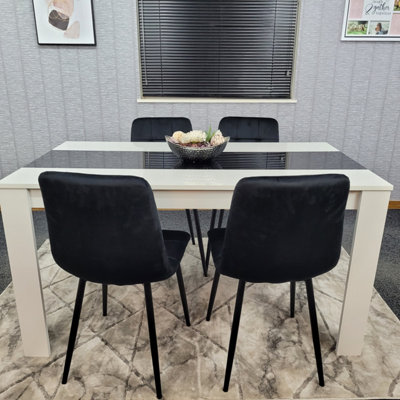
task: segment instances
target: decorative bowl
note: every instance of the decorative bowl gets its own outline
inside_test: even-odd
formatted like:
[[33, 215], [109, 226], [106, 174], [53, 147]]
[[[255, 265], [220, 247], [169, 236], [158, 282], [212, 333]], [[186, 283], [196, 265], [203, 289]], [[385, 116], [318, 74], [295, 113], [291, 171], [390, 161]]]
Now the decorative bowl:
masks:
[[224, 137], [225, 141], [221, 144], [216, 146], [204, 147], [194, 147], [184, 146], [170, 141], [171, 136], [164, 136], [171, 150], [175, 155], [184, 160], [197, 161], [205, 161], [210, 160], [216, 157], [221, 154], [224, 150], [226, 146], [229, 141], [230, 137]]

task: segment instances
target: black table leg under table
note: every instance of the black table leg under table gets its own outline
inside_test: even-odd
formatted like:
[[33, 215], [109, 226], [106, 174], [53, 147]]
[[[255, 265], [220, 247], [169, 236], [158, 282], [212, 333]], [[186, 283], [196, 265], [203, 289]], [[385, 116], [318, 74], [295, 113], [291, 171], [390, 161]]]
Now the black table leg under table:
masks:
[[207, 276], [207, 272], [205, 256], [202, 238], [202, 236], [199, 218], [198, 212], [197, 208], [193, 210], [195, 220], [196, 230], [198, 239], [198, 243], [200, 252], [201, 259], [203, 270], [204, 276]]

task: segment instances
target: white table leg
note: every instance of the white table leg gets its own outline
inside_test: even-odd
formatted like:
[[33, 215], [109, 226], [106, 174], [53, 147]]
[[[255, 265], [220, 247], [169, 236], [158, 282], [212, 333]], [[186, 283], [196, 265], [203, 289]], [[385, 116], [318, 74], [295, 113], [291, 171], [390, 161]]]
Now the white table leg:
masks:
[[3, 190], [1, 194], [1, 208], [14, 290], [24, 352], [26, 356], [46, 357], [50, 356], [50, 348], [40, 276], [37, 257], [36, 242], [31, 207], [31, 201], [28, 190], [22, 189]]
[[356, 221], [352, 248], [340, 323], [337, 347], [336, 351], [338, 355], [357, 355], [361, 354], [368, 316], [373, 287], [384, 228], [390, 195], [390, 191], [362, 191]]

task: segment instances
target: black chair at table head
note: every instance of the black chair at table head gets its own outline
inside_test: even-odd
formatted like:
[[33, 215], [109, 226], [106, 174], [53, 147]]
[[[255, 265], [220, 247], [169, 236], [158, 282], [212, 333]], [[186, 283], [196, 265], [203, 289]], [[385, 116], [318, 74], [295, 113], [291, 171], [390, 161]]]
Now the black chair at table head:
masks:
[[[181, 131], [186, 133], [192, 130], [192, 125], [189, 119], [184, 117], [146, 117], [142, 118], [137, 118], [133, 121], [131, 129], [131, 141], [144, 141], [161, 142], [165, 141], [165, 135], [172, 135], [173, 132], [177, 131]], [[193, 211], [198, 239], [200, 253], [204, 275], [207, 273], [205, 265], [205, 257], [202, 239], [201, 238], [201, 231], [198, 210], [193, 210]], [[192, 243], [195, 244], [192, 222], [189, 208], [185, 210], [191, 237]]]
[[239, 181], [233, 195], [230, 212], [226, 228], [210, 230], [208, 236], [216, 269], [206, 319], [210, 320], [219, 280], [220, 274], [239, 279], [224, 385], [224, 391], [228, 390], [238, 331], [244, 291], [246, 282], [262, 282], [277, 283], [290, 282], [290, 317], [294, 316], [295, 281], [305, 281], [306, 285], [314, 348], [320, 385], [324, 386], [323, 370], [313, 289], [312, 278], [329, 271], [337, 264], [340, 255], [344, 215], [349, 189], [349, 180], [346, 176], [337, 174], [284, 177], [259, 177], [245, 178]]
[[142, 141], [150, 141], [161, 142], [165, 141], [165, 135], [171, 135], [173, 132], [178, 131], [188, 132], [192, 130], [192, 125], [189, 119], [184, 117], [147, 117], [143, 118], [137, 118], [132, 122], [131, 133], [131, 142]]
[[121, 285], [144, 284], [151, 350], [157, 396], [161, 399], [161, 385], [151, 288], [151, 283], [164, 280], [176, 273], [187, 326], [190, 322], [180, 264], [190, 237], [188, 233], [179, 231], [162, 231], [151, 187], [143, 178], [129, 176], [115, 176], [54, 172], [44, 172], [39, 177], [39, 182], [42, 193], [48, 225], [51, 250], [56, 263], [63, 269], [79, 278], [79, 282], [66, 357], [62, 383], [67, 382], [79, 321], [86, 281], [103, 284], [103, 315], [107, 315], [107, 284]]
[[230, 141], [249, 142], [279, 142], [279, 127], [278, 123], [274, 118], [254, 117], [236, 117], [230, 116], [222, 118], [219, 124], [219, 129], [224, 135], [230, 137]]
[[[218, 129], [226, 136], [230, 136], [230, 142], [279, 142], [279, 124], [274, 118], [256, 117], [239, 117], [229, 116], [223, 118], [220, 120]], [[217, 210], [212, 210], [210, 229], [214, 229], [217, 215]], [[224, 214], [224, 210], [219, 210], [220, 212], [218, 219], [218, 225], [219, 229], [222, 225]], [[208, 244], [206, 254], [206, 271], [208, 270], [210, 255], [210, 248]]]

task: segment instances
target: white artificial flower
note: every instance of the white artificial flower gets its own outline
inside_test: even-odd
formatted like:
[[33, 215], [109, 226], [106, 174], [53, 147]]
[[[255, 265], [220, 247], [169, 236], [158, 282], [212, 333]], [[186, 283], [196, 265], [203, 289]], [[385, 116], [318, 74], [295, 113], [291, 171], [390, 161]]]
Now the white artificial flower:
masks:
[[191, 143], [198, 143], [206, 141], [206, 134], [204, 131], [198, 130], [193, 130], [181, 136], [180, 141], [180, 142], [184, 144]]
[[217, 130], [213, 136], [210, 141], [210, 143], [212, 146], [216, 146], [224, 143], [225, 139], [223, 136], [221, 131], [219, 130]]
[[182, 136], [186, 134], [185, 133], [181, 131], [175, 131], [172, 136], [172, 137], [176, 142], [180, 143], [181, 141]]

